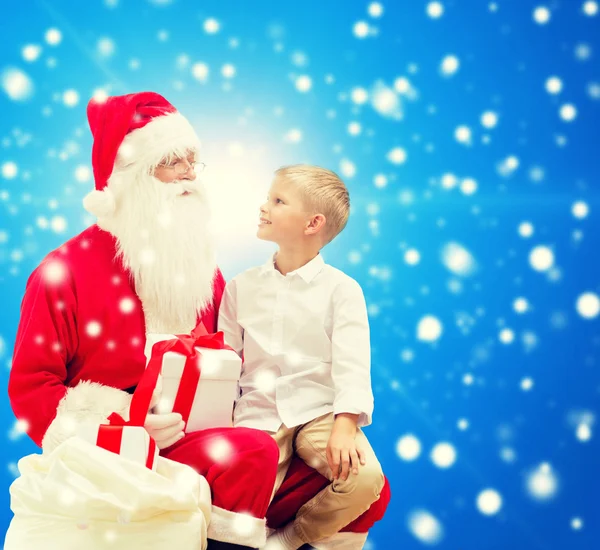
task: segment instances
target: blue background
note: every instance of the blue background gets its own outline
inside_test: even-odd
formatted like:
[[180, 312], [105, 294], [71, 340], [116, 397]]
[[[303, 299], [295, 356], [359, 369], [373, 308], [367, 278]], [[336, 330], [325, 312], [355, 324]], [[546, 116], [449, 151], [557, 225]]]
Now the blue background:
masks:
[[[593, 15], [595, 3], [578, 0], [444, 1], [441, 18], [428, 14], [436, 8], [421, 0], [383, 0], [381, 14], [366, 1], [315, 1], [294, 2], [91, 0], [86, 2], [25, 0], [4, 8], [0, 24], [3, 91], [0, 95], [0, 280], [2, 291], [0, 314], [0, 385], [6, 386], [25, 279], [44, 255], [91, 223], [80, 203], [93, 184], [89, 176], [91, 140], [85, 114], [86, 102], [100, 89], [112, 95], [152, 89], [166, 96], [193, 123], [202, 140], [218, 230], [220, 264], [227, 278], [264, 260], [270, 248], [254, 238], [256, 215], [273, 170], [286, 163], [309, 162], [338, 170], [351, 189], [352, 213], [347, 229], [323, 251], [327, 261], [359, 280], [366, 294], [371, 320], [376, 414], [367, 432], [391, 482], [393, 497], [386, 516], [370, 533], [367, 548], [522, 549], [591, 549], [600, 546], [597, 410], [599, 397], [598, 353], [600, 342], [595, 297], [600, 292], [598, 200], [600, 125], [600, 14]], [[5, 531], [10, 520], [8, 487], [16, 474], [16, 461], [37, 448], [17, 429], [7, 398], [0, 400], [4, 466], [0, 473], [0, 528]], [[430, 455], [440, 442], [450, 443], [457, 459], [444, 469]], [[479, 495], [490, 488], [501, 500], [500, 508], [486, 515], [478, 504]], [[439, 68], [448, 54], [459, 59], [458, 71], [446, 75]], [[541, 25], [533, 15], [539, 5], [547, 7], [551, 18]], [[470, 144], [459, 141], [454, 132], [463, 125], [471, 130]], [[403, 162], [393, 163], [387, 155], [396, 146], [407, 154]], [[547, 90], [546, 81], [555, 75], [563, 83], [558, 94]], [[434, 316], [433, 333], [417, 329], [424, 316]], [[45, 34], [52, 28], [60, 30], [61, 42], [49, 45]], [[497, 124], [487, 128], [481, 117], [487, 110], [497, 114]], [[361, 104], [351, 90], [364, 87], [369, 99]], [[308, 91], [295, 86], [301, 75], [312, 79]], [[564, 105], [574, 105], [576, 118], [560, 116]], [[208, 78], [199, 80], [197, 62], [208, 66]], [[446, 260], [443, 251], [450, 242], [459, 253]], [[409, 519], [416, 513], [428, 519], [415, 528]], [[38, 57], [23, 52], [24, 46], [39, 45]], [[204, 26], [210, 17], [218, 21], [218, 32]], [[361, 124], [358, 136], [347, 130], [352, 121]], [[529, 236], [518, 229], [526, 221], [534, 228]], [[526, 311], [514, 306], [518, 297], [526, 299]], [[222, 75], [225, 64], [232, 65], [236, 74]], [[468, 179], [475, 180], [477, 189], [470, 194]], [[14, 69], [27, 75], [13, 79]]]

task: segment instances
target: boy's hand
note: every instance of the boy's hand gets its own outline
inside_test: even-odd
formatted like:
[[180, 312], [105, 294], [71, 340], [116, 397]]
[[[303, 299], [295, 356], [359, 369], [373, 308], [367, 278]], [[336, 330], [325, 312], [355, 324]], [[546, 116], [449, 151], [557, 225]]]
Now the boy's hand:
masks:
[[363, 466], [366, 463], [364, 453], [361, 449], [357, 447], [355, 442], [356, 430], [356, 421], [359, 415], [343, 414], [339, 414], [336, 418], [332, 432], [327, 445], [326, 454], [329, 466], [331, 468], [333, 479], [337, 480], [339, 476], [344, 482], [348, 478], [350, 466], [354, 475], [358, 474], [359, 461]]

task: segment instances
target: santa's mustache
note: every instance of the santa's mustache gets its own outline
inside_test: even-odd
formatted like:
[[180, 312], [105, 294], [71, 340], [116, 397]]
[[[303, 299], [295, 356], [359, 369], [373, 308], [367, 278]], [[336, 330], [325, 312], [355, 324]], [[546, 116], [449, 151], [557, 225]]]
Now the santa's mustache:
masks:
[[201, 182], [197, 180], [193, 181], [189, 180], [177, 180], [173, 182], [168, 184], [169, 193], [176, 196], [180, 196], [185, 194], [196, 195], [200, 194], [202, 190], [201, 187]]

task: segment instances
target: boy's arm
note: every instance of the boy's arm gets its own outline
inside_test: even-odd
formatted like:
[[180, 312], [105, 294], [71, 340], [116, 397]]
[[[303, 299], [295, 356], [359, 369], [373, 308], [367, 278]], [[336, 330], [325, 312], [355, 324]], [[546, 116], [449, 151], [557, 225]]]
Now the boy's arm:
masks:
[[335, 390], [334, 411], [337, 420], [349, 421], [356, 420], [356, 426], [370, 425], [374, 406], [370, 372], [370, 334], [366, 304], [362, 290], [356, 281], [351, 280], [336, 289], [334, 293], [332, 343], [332, 376]]
[[220, 305], [218, 319], [218, 330], [223, 332], [225, 343], [231, 347], [241, 358], [243, 354], [243, 330], [237, 321], [237, 287], [235, 279], [225, 285], [225, 288]]

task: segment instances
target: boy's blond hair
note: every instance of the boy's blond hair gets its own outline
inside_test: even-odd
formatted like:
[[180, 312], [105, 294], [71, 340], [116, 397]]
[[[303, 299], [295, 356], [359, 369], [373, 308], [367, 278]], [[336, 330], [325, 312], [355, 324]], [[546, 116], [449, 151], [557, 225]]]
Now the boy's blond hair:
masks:
[[283, 167], [275, 171], [275, 178], [294, 184], [299, 193], [308, 212], [312, 214], [319, 213], [325, 215], [326, 221], [324, 239], [324, 245], [328, 244], [343, 230], [347, 223], [350, 209], [350, 202], [349, 193], [345, 185], [338, 175], [332, 171], [317, 166], [307, 165], [292, 165]]

